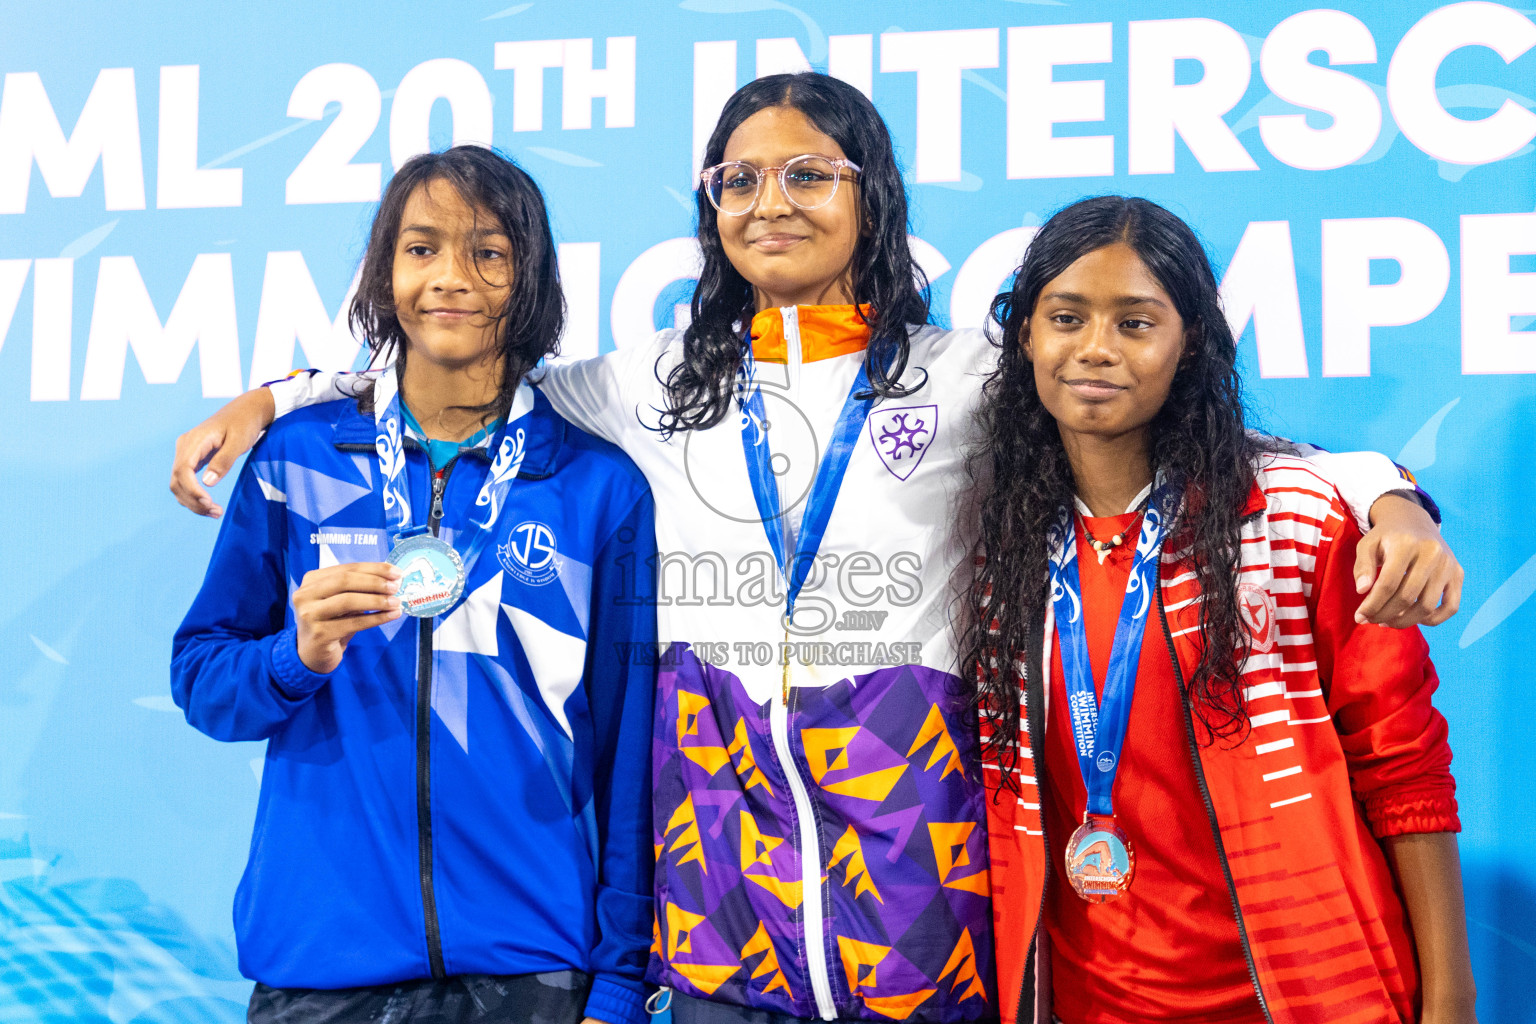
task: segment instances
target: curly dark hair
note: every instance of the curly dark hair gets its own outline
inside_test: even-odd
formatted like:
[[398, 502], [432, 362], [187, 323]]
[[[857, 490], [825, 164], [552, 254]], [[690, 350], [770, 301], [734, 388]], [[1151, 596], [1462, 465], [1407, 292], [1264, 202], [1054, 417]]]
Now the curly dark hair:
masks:
[[[749, 117], [770, 107], [789, 106], [804, 114], [817, 129], [836, 141], [848, 158], [861, 167], [857, 187], [863, 231], [852, 259], [854, 302], [873, 311], [866, 361], [872, 392], [883, 397], [903, 397], [922, 388], [926, 375], [911, 385], [899, 383], [909, 360], [908, 327], [929, 322], [928, 282], [909, 250], [907, 197], [888, 128], [871, 102], [856, 88], [826, 74], [805, 72], [767, 76], [742, 87], [728, 100], [704, 151], [705, 167], [722, 162], [728, 138]], [[728, 260], [719, 234], [717, 213], [701, 186], [696, 189], [697, 237], [705, 263], [691, 302], [691, 322], [684, 333], [682, 361], [664, 379], [668, 399], [659, 419], [663, 438], [681, 430], [705, 429], [719, 423], [729, 411], [735, 378], [743, 359], [743, 339], [738, 324], [749, 322], [754, 312], [753, 287]]]
[[1017, 658], [1025, 650], [1028, 625], [1037, 637], [1047, 610], [1049, 535], [1063, 508], [1070, 508], [1077, 485], [1055, 420], [1043, 405], [1023, 345], [1034, 306], [1044, 287], [1084, 255], [1117, 242], [1130, 246], [1170, 297], [1185, 326], [1187, 342], [1166, 401], [1150, 425], [1153, 467], [1184, 483], [1182, 507], [1169, 524], [1166, 551], [1188, 550], [1183, 557], [1195, 574], [1203, 596], [1199, 614], [1200, 661], [1188, 686], [1194, 709], [1213, 739], [1244, 734], [1247, 723], [1238, 666], [1250, 640], [1239, 616], [1236, 581], [1243, 507], [1255, 480], [1254, 458], [1266, 446], [1246, 429], [1234, 338], [1221, 307], [1217, 282], [1200, 241], [1180, 218], [1146, 199], [1111, 195], [1082, 200], [1056, 213], [1032, 240], [1010, 291], [996, 298], [991, 315], [1001, 329], [999, 365], [984, 384], [981, 411], [984, 441], [968, 458], [972, 479], [985, 488], [976, 498], [979, 535], [970, 614], [961, 643], [962, 665], [971, 666], [977, 704], [992, 725], [987, 754], [1013, 764], [1024, 683]]
[[[405, 206], [416, 188], [437, 181], [447, 182], [478, 215], [483, 211], [494, 217], [510, 240], [512, 288], [505, 308], [495, 317], [504, 367], [499, 392], [491, 401], [470, 411], [504, 416], [520, 381], [544, 358], [557, 353], [566, 311], [548, 215], [542, 192], [531, 177], [506, 156], [483, 146], [460, 145], [441, 152], [417, 155], [402, 165], [388, 184], [374, 218], [360, 271], [358, 288], [347, 315], [354, 334], [367, 339], [376, 366], [392, 360], [402, 376], [408, 356], [407, 338], [396, 314], [393, 291], [394, 256]], [[363, 401], [371, 402], [371, 381], [364, 386]]]

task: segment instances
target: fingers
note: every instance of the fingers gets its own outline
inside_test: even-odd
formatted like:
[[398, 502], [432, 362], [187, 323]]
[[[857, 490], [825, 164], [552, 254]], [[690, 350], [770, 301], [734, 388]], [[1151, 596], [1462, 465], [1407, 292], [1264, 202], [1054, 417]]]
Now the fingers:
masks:
[[244, 451], [231, 444], [225, 444], [218, 449], [208, 461], [207, 469], [202, 475], [202, 483], [207, 486], [213, 486], [229, 472], [235, 462]]
[[1365, 598], [1357, 609], [1355, 619], [1357, 623], [1374, 622], [1382, 607], [1395, 591], [1396, 579], [1388, 581], [1387, 576], [1382, 567], [1383, 551], [1379, 540], [1373, 533], [1365, 536], [1358, 544], [1354, 571], [1357, 594], [1366, 594]]
[[335, 668], [348, 641], [358, 632], [396, 620], [403, 614], [397, 593], [401, 571], [390, 563], [372, 562], [333, 566], [307, 573], [293, 598], [300, 657], [312, 670], [328, 672]]
[[221, 437], [219, 433], [211, 431], [201, 425], [177, 438], [170, 489], [179, 503], [197, 514], [217, 518], [222, 514], [222, 510], [198, 482], [197, 472], [220, 443]]
[[1400, 545], [1381, 550], [1381, 567], [1369, 592], [1355, 614], [1357, 623], [1371, 623], [1385, 625], [1405, 609], [1406, 604], [1400, 596], [1410, 562]]
[[397, 566], [386, 562], [366, 562], [333, 566], [307, 572], [294, 596], [295, 607], [324, 600], [347, 593], [366, 595], [392, 595], [397, 591], [402, 573]]
[[[273, 421], [276, 405], [268, 389], [258, 388], [234, 399], [213, 416], [178, 438], [174, 460], [171, 490], [181, 504], [198, 514], [218, 518], [223, 510], [212, 499], [204, 488], [215, 484], [227, 474], [239, 457], [252, 447], [264, 428]], [[200, 483], [196, 474], [207, 464]]]
[[1373, 531], [1363, 536], [1357, 546], [1355, 564], [1353, 571], [1357, 594], [1365, 594], [1376, 578], [1380, 566], [1381, 548], [1380, 536]]
[[1413, 603], [1392, 619], [1390, 624], [1399, 629], [1411, 626], [1432, 626], [1445, 622], [1455, 614], [1459, 606], [1463, 572], [1446, 545], [1439, 543], [1427, 554], [1419, 556], [1421, 560], [1406, 577], [1403, 597], [1412, 599]]
[[313, 603], [308, 610], [308, 620], [318, 636], [325, 639], [336, 639], [354, 634], [362, 629], [398, 618], [401, 613], [400, 601], [395, 595], [344, 593]]
[[1464, 577], [1464, 573], [1458, 565], [1454, 574], [1444, 590], [1439, 608], [1425, 620], [1425, 624], [1431, 626], [1438, 626], [1458, 613]]
[[272, 421], [271, 398], [266, 388], [260, 388], [234, 399], [207, 422], [206, 426], [219, 432], [217, 450], [213, 454], [201, 479], [205, 485], [212, 486], [226, 475], [239, 457], [251, 448], [259, 438], [264, 428]]
[[1459, 607], [1463, 571], [1446, 545], [1437, 539], [1414, 544], [1374, 545], [1371, 551], [1366, 551], [1366, 542], [1361, 543], [1356, 565], [1357, 590], [1366, 570], [1362, 569], [1380, 559], [1380, 567], [1368, 594], [1357, 610], [1355, 622], [1378, 624], [1400, 629], [1418, 625], [1438, 625], [1453, 616]]
[[1400, 629], [1421, 624], [1438, 606], [1438, 593], [1430, 595], [1431, 578], [1435, 573], [1435, 566], [1422, 558], [1413, 562], [1402, 576], [1398, 589], [1383, 608], [1379, 620], [1390, 627]]

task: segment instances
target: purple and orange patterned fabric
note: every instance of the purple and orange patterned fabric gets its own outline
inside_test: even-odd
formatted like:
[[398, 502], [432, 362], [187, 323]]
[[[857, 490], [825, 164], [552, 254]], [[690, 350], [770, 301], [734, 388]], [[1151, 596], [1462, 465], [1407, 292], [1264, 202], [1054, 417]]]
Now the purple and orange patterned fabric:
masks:
[[[913, 664], [879, 670], [822, 688], [796, 688], [786, 711], [792, 766], [808, 796], [817, 835], [799, 836], [792, 785], [771, 739], [771, 706], [754, 703], [733, 673], [703, 664], [685, 644], [674, 644], [659, 677], [653, 748], [657, 915], [648, 979], [690, 995], [808, 1018], [820, 1016], [812, 975], [820, 969], [838, 1018], [947, 1022], [972, 1020], [995, 1013], [984, 793], [963, 766], [976, 764], [974, 718], [955, 694], [957, 680], [949, 674]], [[805, 902], [820, 900], [822, 964], [808, 957]], [[817, 891], [807, 893], [800, 851], [814, 841], [822, 869]]]

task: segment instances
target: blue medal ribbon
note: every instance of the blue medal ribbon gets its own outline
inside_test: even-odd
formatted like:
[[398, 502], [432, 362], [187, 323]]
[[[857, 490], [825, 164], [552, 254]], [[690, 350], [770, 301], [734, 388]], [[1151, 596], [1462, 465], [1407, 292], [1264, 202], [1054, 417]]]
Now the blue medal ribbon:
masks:
[[[505, 423], [491, 440], [492, 464], [474, 503], [475, 512], [463, 529], [456, 531], [456, 539], [468, 538], [466, 543], [453, 545], [463, 561], [465, 578], [493, 535], [494, 526], [524, 459], [528, 431], [518, 422], [533, 409], [532, 396], [525, 385], [517, 390]], [[391, 544], [427, 532], [426, 524], [413, 526], [409, 495], [408, 470], [404, 447], [404, 426], [396, 370], [392, 365], [376, 379], [373, 398], [376, 429], [376, 448], [382, 478], [386, 525]]]
[[1097, 698], [1087, 642], [1077, 554], [1076, 534], [1070, 510], [1064, 510], [1052, 532], [1050, 565], [1051, 599], [1060, 640], [1062, 664], [1079, 767], [1087, 790], [1087, 814], [1113, 817], [1113, 788], [1128, 724], [1147, 616], [1153, 600], [1153, 587], [1158, 586], [1157, 566], [1164, 537], [1165, 502], [1175, 489], [1159, 476], [1144, 515], [1106, 670], [1102, 701]]
[[772, 454], [763, 425], [768, 420], [760, 387], [756, 382], [749, 341], [738, 390], [742, 413], [742, 438], [748, 472], [759, 514], [787, 589], [785, 628], [792, 620], [796, 599], [812, 567], [858, 438], [875, 402], [866, 367], [861, 364], [815, 474], [793, 553], [789, 552], [777, 481], [772, 466]]

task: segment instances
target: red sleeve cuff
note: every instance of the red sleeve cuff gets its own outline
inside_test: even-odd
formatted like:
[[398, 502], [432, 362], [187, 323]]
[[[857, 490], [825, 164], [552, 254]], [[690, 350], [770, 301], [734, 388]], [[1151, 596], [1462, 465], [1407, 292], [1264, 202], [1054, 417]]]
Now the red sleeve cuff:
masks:
[[1364, 812], [1373, 834], [1379, 839], [1397, 835], [1443, 832], [1460, 832], [1461, 828], [1454, 786], [1406, 793], [1385, 794], [1368, 798], [1364, 803]]

